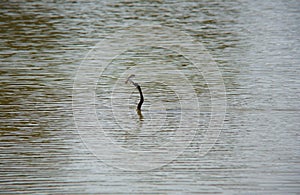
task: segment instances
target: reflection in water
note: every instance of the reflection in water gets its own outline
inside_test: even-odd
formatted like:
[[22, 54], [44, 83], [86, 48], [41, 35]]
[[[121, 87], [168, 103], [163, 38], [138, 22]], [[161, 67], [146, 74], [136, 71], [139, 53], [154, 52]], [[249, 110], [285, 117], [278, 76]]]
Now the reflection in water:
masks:
[[139, 120], [142, 121], [143, 121], [144, 118], [142, 113], [141, 110], [137, 109], [137, 111], [136, 111], [139, 117]]
[[[207, 1], [195, 2], [173, 1], [124, 1], [120, 2], [102, 1], [96, 3], [90, 1], [42, 2], [2, 1], [0, 5], [0, 81], [1, 85], [0, 140], [0, 191], [5, 194], [10, 193], [38, 194], [43, 193], [58, 194], [62, 193], [127, 194], [201, 193], [205, 194], [218, 193], [257, 193], [262, 194], [269, 193], [290, 194], [299, 192], [299, 141], [299, 63], [299, 1], [282, 2], [232, 1]], [[130, 48], [112, 61], [99, 80], [96, 91], [96, 103], [98, 118], [107, 134], [124, 147], [134, 150], [147, 150], [165, 144], [171, 139], [179, 125], [181, 105], [173, 87], [179, 85], [180, 81], [168, 71], [175, 67], [183, 73], [191, 84], [199, 101], [200, 113], [193, 112], [193, 105], [188, 105], [190, 125], [198, 124], [198, 130], [193, 141], [183, 154], [166, 166], [149, 172], [124, 172], [106, 165], [87, 150], [78, 135], [73, 120], [71, 95], [74, 77], [77, 68], [86, 53], [100, 40], [125, 27], [138, 25], [140, 24], [159, 24], [182, 30], [192, 35], [195, 40], [203, 43], [218, 63], [226, 85], [228, 106], [224, 129], [213, 149], [205, 156], [200, 158], [197, 154], [210, 118], [211, 105], [210, 92], [204, 79], [185, 57], [167, 49], [150, 47]], [[137, 74], [146, 99], [141, 113], [135, 110], [139, 98], [135, 88], [121, 84], [127, 75], [122, 75], [125, 71]], [[118, 112], [111, 113], [111, 101]], [[153, 72], [139, 72], [139, 68], [151, 70]], [[113, 122], [114, 116], [119, 124]]]

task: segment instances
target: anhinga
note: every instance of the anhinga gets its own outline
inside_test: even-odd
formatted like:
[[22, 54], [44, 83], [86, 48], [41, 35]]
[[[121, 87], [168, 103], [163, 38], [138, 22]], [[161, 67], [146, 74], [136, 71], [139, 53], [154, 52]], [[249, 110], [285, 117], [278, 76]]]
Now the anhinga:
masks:
[[132, 81], [131, 78], [135, 77], [135, 75], [133, 74], [131, 75], [127, 78], [127, 79], [125, 83], [129, 83], [128, 82], [132, 84], [138, 89], [140, 96], [140, 100], [137, 106], [137, 111], [139, 112], [141, 111], [141, 107], [144, 101], [143, 93], [142, 92], [141, 88], [139, 84]]

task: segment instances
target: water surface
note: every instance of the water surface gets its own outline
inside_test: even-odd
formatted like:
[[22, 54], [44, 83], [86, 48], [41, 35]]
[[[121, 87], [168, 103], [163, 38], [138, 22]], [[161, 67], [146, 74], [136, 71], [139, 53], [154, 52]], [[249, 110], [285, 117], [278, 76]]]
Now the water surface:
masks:
[[[39, 194], [43, 193], [58, 194], [88, 193], [103, 194], [171, 194], [175, 193], [198, 194], [299, 194], [299, 167], [300, 85], [299, 81], [300, 45], [299, 33], [300, 6], [298, 1], [274, 1], [270, 2], [250, 1], [210, 1], [192, 2], [170, 1], [98, 1], [72, 1], [63, 3], [43, 2], [15, 2], [5, 1], [0, 3], [1, 64], [0, 75], [1, 81], [0, 148], [0, 192], [5, 194], [10, 193]], [[175, 86], [181, 86], [180, 81], [167, 71], [175, 67], [185, 74], [195, 93], [190, 99], [196, 98], [200, 108], [200, 112], [192, 106], [195, 101], [183, 109], [192, 113], [185, 119], [191, 121], [185, 128], [198, 126], [195, 136], [184, 152], [168, 164], [153, 170], [139, 172], [135, 171], [125, 171], [101, 161], [84, 144], [76, 127], [72, 107], [73, 85], [77, 71], [86, 54], [100, 41], [115, 36], [123, 29], [139, 25], [161, 25], [187, 33], [196, 41], [202, 43], [217, 63], [222, 74], [226, 91], [227, 104], [224, 125], [216, 143], [206, 155], [202, 156], [198, 153], [210, 119], [212, 105], [209, 88], [202, 74], [192, 66], [191, 61], [171, 50], [158, 47], [150, 47], [130, 48], [114, 59], [100, 78], [95, 91], [97, 115], [102, 126], [108, 136], [116, 143], [125, 148], [136, 151], [147, 151], [170, 141], [179, 127], [182, 109]], [[134, 80], [141, 84], [145, 95], [143, 119], [135, 112], [135, 106], [138, 100], [138, 94], [135, 87], [122, 83], [128, 74], [121, 74], [128, 70], [139, 72]], [[151, 72], [143, 73], [137, 71], [139, 67], [143, 69], [149, 68]], [[113, 102], [116, 113], [107, 112]], [[117, 121], [111, 117], [116, 115]]]

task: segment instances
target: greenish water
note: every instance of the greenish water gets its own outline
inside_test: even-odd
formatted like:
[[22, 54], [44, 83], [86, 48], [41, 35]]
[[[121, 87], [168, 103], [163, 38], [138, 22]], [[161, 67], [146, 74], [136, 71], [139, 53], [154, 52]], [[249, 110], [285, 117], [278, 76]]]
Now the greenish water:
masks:
[[[0, 5], [0, 94], [1, 111], [0, 117], [0, 193], [7, 194], [72, 194], [76, 193], [117, 194], [299, 194], [299, 168], [300, 84], [299, 80], [300, 68], [300, 35], [300, 3], [296, 1], [202, 1], [198, 2], [164, 1], [71, 1], [56, 3], [50, 2], [2, 1]], [[215, 129], [218, 141], [205, 142], [211, 119], [223, 115], [222, 108], [213, 109], [215, 104], [223, 94], [211, 98], [218, 82], [210, 84], [206, 64], [195, 60], [199, 55], [190, 51], [208, 53], [217, 64], [224, 83], [226, 94], [226, 113], [222, 129]], [[87, 102], [86, 96], [76, 96], [76, 87], [86, 86], [84, 82], [77, 84], [79, 71], [91, 73], [103, 70], [95, 82], [94, 99], [95, 118], [90, 118], [89, 110], [81, 109], [81, 103]], [[129, 73], [137, 74], [134, 80], [142, 86], [145, 98], [141, 119], [134, 110], [139, 97], [136, 89], [132, 86], [123, 84]], [[141, 26], [161, 26], [162, 32], [142, 30], [141, 37], [150, 35], [143, 44], [131, 48], [131, 40], [138, 40], [135, 29]], [[184, 39], [184, 33], [196, 43], [202, 44], [206, 49], [185, 50], [175, 46], [190, 42]], [[79, 128], [77, 110], [86, 121], [86, 129]], [[102, 133], [115, 144], [100, 145]], [[156, 46], [156, 40], [166, 45], [174, 45], [174, 49]], [[89, 120], [99, 122], [99, 129], [91, 128]], [[126, 159], [126, 152], [119, 152], [114, 146], [125, 149], [132, 158]], [[121, 52], [117, 57], [112, 49], [118, 46]], [[205, 147], [210, 148], [206, 154], [198, 154]], [[133, 36], [125, 39], [124, 32], [129, 32]], [[107, 40], [112, 45], [100, 45]], [[166, 152], [163, 147], [170, 149], [171, 153]], [[177, 43], [172, 37], [178, 35]], [[129, 41], [129, 48], [123, 47]], [[95, 55], [88, 58], [88, 52]], [[173, 146], [172, 141], [180, 145]], [[198, 70], [197, 63], [202, 64]], [[111, 151], [118, 153], [108, 155]], [[101, 53], [94, 52], [99, 48]], [[125, 165], [131, 168], [124, 170]], [[108, 65], [104, 70], [105, 61]], [[94, 63], [98, 66], [88, 66]]]

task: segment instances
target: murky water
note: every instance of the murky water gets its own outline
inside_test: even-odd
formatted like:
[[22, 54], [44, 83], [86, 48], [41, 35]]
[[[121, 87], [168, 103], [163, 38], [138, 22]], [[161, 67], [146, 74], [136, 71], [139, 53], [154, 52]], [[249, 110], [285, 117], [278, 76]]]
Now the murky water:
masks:
[[[209, 1], [193, 2], [171, 1], [70, 1], [63, 3], [5, 1], [0, 3], [0, 52], [1, 104], [0, 125], [0, 193], [49, 194], [73, 193], [121, 194], [299, 194], [300, 171], [299, 167], [300, 87], [299, 77], [300, 71], [300, 35], [300, 3], [296, 1]], [[222, 106], [224, 93], [215, 89], [221, 86], [216, 79], [210, 79], [218, 70], [222, 77], [226, 91], [226, 112], [223, 128], [211, 130], [211, 123], [222, 119], [223, 111]], [[132, 85], [125, 84], [126, 76], [136, 74], [134, 81], [141, 85], [145, 98], [141, 116], [135, 110], [139, 97], [137, 89]], [[94, 96], [78, 96], [77, 90], [89, 86]], [[135, 29], [141, 26], [155, 27], [151, 33], [146, 27], [137, 37]], [[91, 83], [75, 83], [82, 78], [94, 78], [98, 78]], [[220, 69], [210, 69], [212, 64], [206, 65], [214, 59]], [[117, 56], [111, 48], [123, 50]], [[191, 47], [195, 44], [203, 44], [206, 49], [199, 47]], [[88, 105], [92, 102], [92, 110], [87, 110], [84, 106]], [[77, 76], [80, 71], [92, 75]], [[201, 55], [205, 61], [194, 60]], [[137, 39], [143, 41], [132, 43], [128, 41]], [[111, 45], [100, 45], [104, 42], [108, 40]], [[125, 38], [124, 32], [133, 35]], [[98, 128], [94, 128], [93, 122], [97, 122]], [[191, 38], [194, 43], [187, 44]], [[165, 29], [173, 29], [171, 33]], [[158, 30], [165, 30], [160, 34]]]

